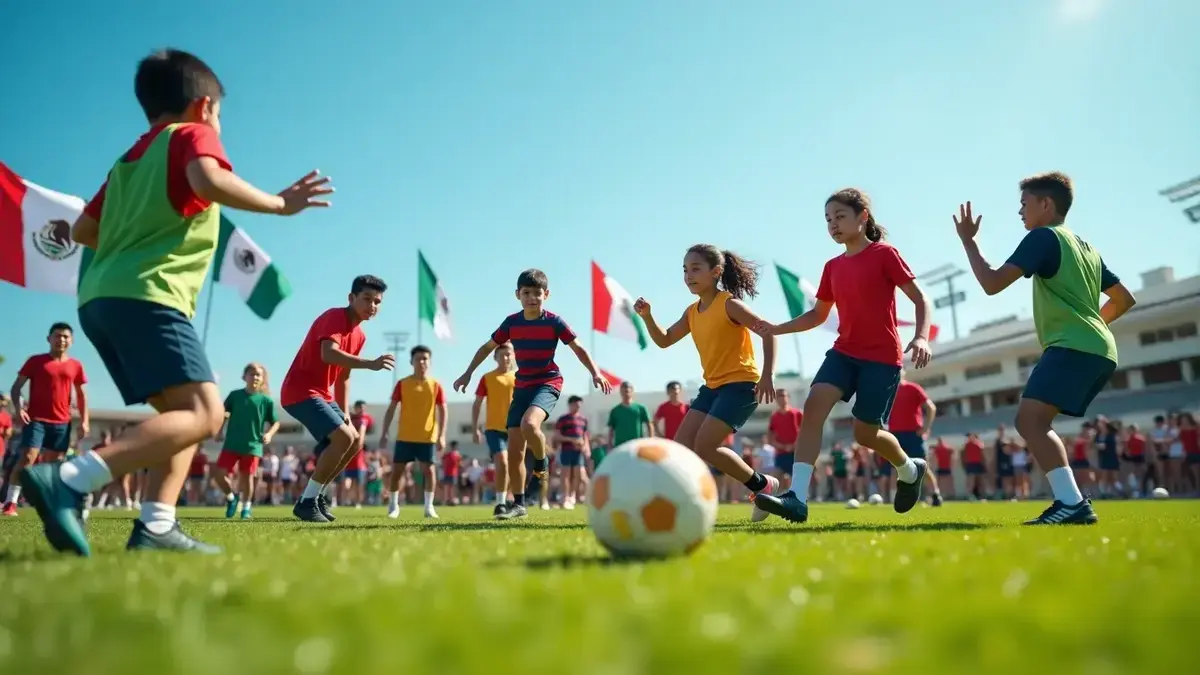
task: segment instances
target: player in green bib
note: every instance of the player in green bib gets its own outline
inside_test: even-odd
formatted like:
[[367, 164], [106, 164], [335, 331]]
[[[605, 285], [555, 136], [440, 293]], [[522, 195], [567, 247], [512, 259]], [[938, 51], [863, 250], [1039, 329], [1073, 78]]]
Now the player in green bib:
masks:
[[[226, 495], [226, 518], [232, 518], [241, 504], [241, 519], [251, 518], [258, 469], [263, 453], [264, 446], [269, 444], [279, 427], [274, 400], [268, 395], [268, 381], [265, 367], [257, 363], [250, 363], [243, 370], [244, 388], [233, 391], [225, 399], [226, 422], [223, 435], [220, 431], [215, 439], [223, 445], [217, 461], [216, 483]], [[238, 486], [235, 490], [229, 475], [236, 469], [238, 473]]]
[[[1094, 397], [1105, 387], [1117, 366], [1117, 350], [1109, 325], [1135, 305], [1134, 297], [1105, 265], [1100, 255], [1089, 243], [1067, 228], [1064, 221], [1073, 201], [1073, 187], [1068, 176], [1058, 172], [1037, 175], [1021, 181], [1021, 217], [1028, 232], [1011, 257], [997, 269], [985, 262], [975, 241], [982, 217], [974, 217], [970, 201], [961, 207], [955, 224], [976, 278], [989, 296], [1000, 292], [1022, 277], [1032, 278], [1034, 325], [1043, 353], [1027, 380], [1014, 424], [1045, 473], [1055, 500], [1041, 515], [1025, 524], [1092, 524], [1098, 520], [1089, 500], [1082, 495], [1068, 466], [1066, 449], [1051, 425], [1059, 414], [1082, 418]], [[1101, 293], [1109, 298], [1101, 307]]]
[[160, 413], [102, 448], [93, 449], [62, 465], [44, 464], [25, 469], [19, 477], [26, 496], [44, 523], [44, 534], [55, 549], [87, 557], [91, 551], [80, 517], [83, 495], [99, 490], [116, 476], [132, 475], [149, 468], [148, 483], [127, 549], [164, 549], [216, 553], [221, 550], [191, 538], [179, 527], [174, 509], [198, 445], [218, 432], [224, 420], [222, 401], [200, 339], [192, 324], [197, 296], [212, 264], [220, 228], [220, 205], [261, 213], [291, 215], [316, 206], [328, 206], [329, 181], [313, 171], [278, 194], [263, 193], [234, 174], [220, 141], [222, 84], [206, 63], [190, 53], [169, 49], [152, 54], [139, 63], [133, 86], [150, 128], [112, 165], [106, 181], [71, 228], [72, 240], [84, 246], [77, 294], [81, 327], [100, 356], [127, 405], [149, 404]]

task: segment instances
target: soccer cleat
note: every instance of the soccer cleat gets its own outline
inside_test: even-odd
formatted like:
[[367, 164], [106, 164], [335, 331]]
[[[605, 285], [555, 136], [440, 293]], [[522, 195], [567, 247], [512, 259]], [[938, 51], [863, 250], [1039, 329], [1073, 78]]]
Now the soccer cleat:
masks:
[[14, 503], [10, 502], [5, 504], [2, 515], [8, 517], [15, 517], [19, 515], [17, 505]]
[[940, 492], [935, 492], [931, 499], [931, 503], [933, 507], [941, 507], [943, 503], [943, 498]]
[[575, 501], [568, 499], [564, 501], [562, 507], [565, 510], [575, 510]]
[[1098, 517], [1092, 507], [1091, 500], [1086, 498], [1078, 504], [1069, 506], [1056, 499], [1037, 519], [1026, 521], [1024, 525], [1048, 525], [1061, 524], [1090, 525], [1098, 522]]
[[319, 494], [316, 500], [316, 502], [320, 512], [327, 522], [334, 522], [337, 518], [330, 512], [330, 502], [328, 498], [326, 498], [324, 494]]
[[436, 511], [434, 507], [430, 506], [425, 508], [424, 513], [424, 517], [428, 519], [439, 519], [439, 516]]
[[504, 520], [508, 520], [516, 518], [525, 518], [528, 514], [527, 509], [525, 505], [520, 503], [511, 503], [506, 505], [505, 510], [500, 514], [496, 516], [497, 519]]
[[225, 513], [225, 517], [228, 519], [232, 519], [236, 514], [240, 498], [234, 494], [232, 499], [227, 498], [227, 503]]
[[398, 506], [390, 508], [386, 517], [390, 519], [398, 519], [400, 515], [400, 510]]
[[[751, 503], [755, 505], [752, 510], [751, 519], [752, 522], [761, 522], [769, 517], [770, 513], [760, 508], [759, 507], [752, 496]], [[768, 494], [773, 494], [777, 492], [780, 486], [778, 479], [772, 476], [765, 476], [767, 482], [767, 486], [762, 492]]]
[[496, 519], [504, 519], [506, 518], [505, 514], [509, 507], [507, 503], [502, 502], [495, 505], [493, 512], [493, 517]]
[[241, 520], [247, 520], [252, 519], [252, 513], [251, 509], [247, 508], [241, 511]]
[[772, 515], [776, 515], [790, 522], [797, 523], [805, 523], [808, 516], [808, 506], [798, 498], [794, 491], [789, 490], [778, 497], [764, 492], [756, 495], [753, 500], [756, 507]]
[[541, 475], [535, 473], [531, 475], [528, 486], [525, 491], [526, 499], [525, 497], [526, 505], [536, 506], [538, 500], [537, 495], [541, 493], [542, 480], [545, 475], [544, 471]]
[[915, 458], [913, 461], [917, 469], [917, 476], [912, 483], [897, 479], [893, 503], [895, 513], [906, 513], [914, 508], [921, 499], [921, 493], [928, 467], [925, 459]]
[[134, 520], [134, 527], [126, 546], [126, 550], [164, 550], [210, 554], [219, 554], [224, 551], [219, 547], [201, 542], [183, 532], [178, 522], [174, 523], [171, 529], [162, 534], [153, 534], [141, 520]]
[[331, 522], [323, 515], [318, 505], [318, 500], [313, 498], [302, 499], [296, 503], [293, 509], [293, 515], [299, 519], [306, 522], [325, 523]]
[[35, 509], [42, 520], [46, 538], [56, 550], [72, 552], [80, 556], [90, 556], [90, 549], [81, 519], [83, 496], [70, 488], [61, 480], [58, 464], [39, 464], [24, 469], [18, 477], [26, 498]]

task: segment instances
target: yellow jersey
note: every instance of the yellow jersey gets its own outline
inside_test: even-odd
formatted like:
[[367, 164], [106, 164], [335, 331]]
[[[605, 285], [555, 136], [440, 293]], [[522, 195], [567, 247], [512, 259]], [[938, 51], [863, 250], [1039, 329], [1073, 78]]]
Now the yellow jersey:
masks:
[[487, 409], [486, 414], [485, 429], [492, 431], [507, 431], [507, 416], [513, 397], [516, 376], [514, 372], [498, 373], [493, 371], [485, 374], [480, 380], [476, 393], [477, 398], [486, 398]]
[[397, 441], [420, 443], [432, 443], [437, 440], [439, 431], [436, 414], [437, 406], [446, 404], [444, 390], [438, 382], [431, 378], [421, 380], [412, 375], [397, 382], [391, 400], [400, 404], [400, 408], [396, 436]]
[[699, 354], [706, 386], [712, 389], [731, 383], [742, 382], [757, 382], [759, 378], [751, 332], [748, 327], [735, 323], [727, 314], [727, 304], [733, 296], [725, 291], [720, 291], [707, 309], [701, 310], [699, 300], [687, 309], [687, 322], [694, 342]]

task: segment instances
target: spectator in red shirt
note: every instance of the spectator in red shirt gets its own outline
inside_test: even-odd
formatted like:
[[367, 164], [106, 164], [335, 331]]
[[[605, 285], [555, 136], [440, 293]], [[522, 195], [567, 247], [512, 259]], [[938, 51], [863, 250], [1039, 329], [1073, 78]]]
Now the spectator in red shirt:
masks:
[[775, 449], [774, 465], [766, 468], [768, 473], [779, 479], [782, 487], [790, 487], [791, 474], [794, 461], [795, 446], [803, 418], [803, 412], [790, 406], [790, 394], [785, 388], [776, 389], [776, 398], [777, 410], [771, 414], [768, 425], [768, 432], [771, 444]]
[[[209, 461], [201, 445], [194, 453], [189, 468], [187, 486], [187, 505], [192, 506], [204, 506], [206, 481], [209, 469]], [[106, 438], [102, 442], [106, 444], [111, 441], [109, 432], [104, 432]]]
[[1124, 444], [1126, 451], [1122, 458], [1127, 465], [1127, 475], [1134, 476], [1139, 490], [1144, 492], [1148, 486], [1149, 476], [1146, 458], [1147, 440], [1137, 424], [1130, 424], [1126, 429]]
[[[85, 438], [88, 432], [89, 416], [85, 386], [87, 381], [82, 364], [67, 353], [73, 342], [73, 330], [69, 324], [60, 322], [52, 325], [47, 338], [50, 348], [48, 353], [31, 356], [20, 369], [12, 387], [12, 399], [23, 423], [21, 450], [8, 477], [9, 485], [7, 500], [3, 515], [16, 516], [21, 487], [16, 480], [21, 470], [37, 462], [40, 453], [45, 452], [45, 461], [59, 461], [71, 446], [71, 392], [75, 391], [75, 401], [80, 415], [79, 438]], [[22, 389], [29, 382], [28, 410], [22, 403]]]
[[367, 467], [367, 461], [365, 447], [365, 440], [369, 434], [374, 433], [374, 421], [367, 411], [365, 401], [359, 400], [354, 403], [350, 416], [351, 425], [356, 429], [359, 435], [357, 450], [342, 473], [342, 484], [340, 492], [340, 503], [347, 505], [354, 504], [356, 508], [360, 508], [365, 502], [365, 478]]
[[988, 494], [986, 484], [987, 469], [984, 456], [985, 446], [977, 434], [972, 432], [967, 434], [967, 440], [962, 450], [962, 461], [967, 478], [966, 485], [968, 495], [973, 495], [978, 498]]
[[[936, 414], [936, 407], [919, 384], [907, 380], [903, 370], [894, 398], [888, 422], [888, 429], [897, 439], [904, 451], [912, 458], [926, 459], [925, 441], [929, 437]], [[940, 488], [932, 472], [926, 472], [926, 479], [933, 490], [932, 505], [936, 507], [942, 504]]]
[[441, 479], [442, 497], [442, 503], [456, 505], [460, 502], [459, 489], [459, 479], [462, 471], [463, 457], [459, 450], [457, 441], [450, 441], [448, 449], [442, 455], [442, 475]]
[[[655, 433], [661, 437], [673, 440], [681, 424], [689, 409], [689, 405], [681, 400], [682, 387], [678, 381], [672, 381], [667, 384], [666, 391], [669, 400], [662, 403], [656, 410], [652, 422], [655, 427]], [[660, 428], [659, 424], [660, 420], [662, 424]]]

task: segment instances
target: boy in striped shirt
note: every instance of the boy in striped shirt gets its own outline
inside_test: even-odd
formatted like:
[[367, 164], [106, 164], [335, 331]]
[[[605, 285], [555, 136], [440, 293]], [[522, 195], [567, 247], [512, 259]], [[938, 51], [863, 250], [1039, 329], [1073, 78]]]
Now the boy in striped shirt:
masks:
[[[547, 277], [541, 270], [529, 269], [519, 274], [515, 296], [522, 304], [522, 311], [506, 317], [490, 338], [477, 352], [463, 375], [454, 382], [454, 390], [465, 393], [474, 371], [501, 344], [511, 341], [518, 368], [514, 396], [507, 415], [509, 484], [514, 501], [497, 509], [495, 517], [503, 520], [527, 516], [523, 495], [527, 493], [535, 497], [547, 476], [546, 441], [541, 428], [561, 396], [563, 378], [554, 359], [558, 343], [567, 344], [592, 377], [593, 385], [608, 395], [612, 386], [600, 373], [590, 355], [578, 341], [575, 334], [561, 317], [547, 311], [542, 307], [550, 294]], [[526, 471], [524, 460], [526, 445], [534, 457], [532, 471], [534, 479], [525, 491]]]

